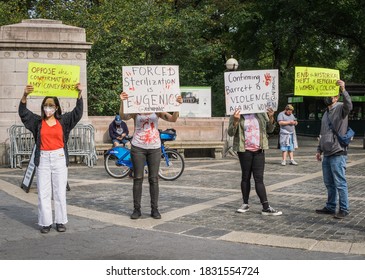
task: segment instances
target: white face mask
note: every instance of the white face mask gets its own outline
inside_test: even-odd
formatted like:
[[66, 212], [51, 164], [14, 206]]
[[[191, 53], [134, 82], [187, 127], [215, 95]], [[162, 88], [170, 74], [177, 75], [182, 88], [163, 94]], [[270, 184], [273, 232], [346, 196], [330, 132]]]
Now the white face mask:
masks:
[[48, 117], [52, 116], [55, 112], [56, 111], [55, 107], [44, 106], [43, 108], [44, 110], [45, 115]]

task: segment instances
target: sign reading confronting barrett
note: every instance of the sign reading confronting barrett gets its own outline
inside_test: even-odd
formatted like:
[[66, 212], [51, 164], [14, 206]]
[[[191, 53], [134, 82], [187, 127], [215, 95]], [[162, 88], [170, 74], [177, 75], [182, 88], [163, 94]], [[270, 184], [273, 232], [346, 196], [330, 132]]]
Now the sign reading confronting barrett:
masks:
[[140, 113], [163, 112], [171, 112], [180, 110], [180, 105], [176, 100], [180, 94], [179, 77], [179, 71], [178, 66], [164, 65], [154, 65], [149, 66], [123, 66], [123, 91], [128, 94], [128, 100], [123, 101], [125, 113]]
[[232, 115], [238, 109], [242, 115], [243, 114], [266, 112], [269, 107], [276, 111], [278, 106], [278, 70], [271, 70], [239, 71], [225, 72], [225, 88], [226, 110], [226, 115]]

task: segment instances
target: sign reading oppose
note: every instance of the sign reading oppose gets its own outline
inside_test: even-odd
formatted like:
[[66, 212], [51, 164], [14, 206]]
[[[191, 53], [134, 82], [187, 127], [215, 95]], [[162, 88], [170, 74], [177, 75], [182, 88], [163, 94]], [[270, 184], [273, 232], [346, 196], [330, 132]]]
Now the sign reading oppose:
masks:
[[123, 91], [128, 94], [128, 100], [125, 100], [123, 104], [125, 113], [140, 113], [163, 112], [167, 112], [180, 111], [180, 105], [176, 100], [180, 94], [179, 77], [179, 71], [178, 66], [165, 65], [161, 66], [156, 65], [154, 66], [123, 66]]
[[274, 69], [270, 70], [242, 71], [226, 72], [225, 75], [225, 88], [226, 110], [226, 115], [232, 115], [238, 109], [242, 115], [243, 114], [266, 112], [269, 107], [276, 111], [278, 106], [278, 70]]
[[74, 86], [79, 82], [80, 78], [80, 66], [72, 65], [44, 64], [31, 62], [28, 64], [28, 83], [34, 86], [34, 90], [30, 95], [37, 96], [54, 96], [72, 98], [78, 98], [78, 92]]
[[340, 78], [339, 70], [329, 69], [324, 68], [304, 67], [295, 67], [295, 86], [294, 95], [303, 96], [336, 96], [339, 92], [339, 87], [337, 84], [337, 82]]

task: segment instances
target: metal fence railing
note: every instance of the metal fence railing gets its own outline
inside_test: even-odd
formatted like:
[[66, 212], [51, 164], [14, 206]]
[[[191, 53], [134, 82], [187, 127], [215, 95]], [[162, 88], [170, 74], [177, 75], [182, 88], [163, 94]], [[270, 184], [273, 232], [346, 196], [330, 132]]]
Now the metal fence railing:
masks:
[[[84, 162], [87, 166], [92, 167], [97, 162], [97, 155], [95, 145], [95, 131], [93, 126], [91, 125], [78, 124], [70, 133], [69, 139], [67, 144], [68, 148], [69, 156], [76, 156], [80, 157], [82, 162]], [[22, 125], [12, 125], [8, 130], [10, 142], [9, 154], [10, 168], [22, 167], [22, 163], [29, 161], [34, 145], [34, 138], [31, 132]]]

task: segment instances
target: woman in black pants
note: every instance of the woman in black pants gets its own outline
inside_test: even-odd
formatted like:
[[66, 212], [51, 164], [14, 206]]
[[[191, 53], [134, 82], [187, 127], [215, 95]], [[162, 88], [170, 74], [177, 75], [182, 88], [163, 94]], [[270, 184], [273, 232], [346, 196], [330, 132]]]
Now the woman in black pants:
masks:
[[[131, 216], [131, 219], [138, 219], [141, 215], [141, 205], [142, 187], [144, 172], [144, 168], [145, 162], [147, 162], [148, 168], [148, 177], [150, 188], [151, 210], [151, 217], [157, 219], [161, 218], [158, 208], [159, 189], [158, 178], [158, 173], [160, 165], [161, 155], [161, 142], [158, 127], [158, 120], [161, 118], [169, 122], [176, 122], [179, 116], [179, 112], [173, 112], [173, 114], [165, 112], [141, 114], [124, 114], [123, 101], [128, 99], [128, 94], [123, 91], [120, 95], [121, 102], [120, 109], [120, 117], [124, 120], [134, 119], [134, 131], [131, 150], [131, 156], [133, 167], [133, 194], [134, 210]], [[183, 99], [179, 96], [176, 101], [181, 104]]]
[[228, 135], [234, 137], [233, 142], [233, 150], [237, 152], [239, 159], [242, 172], [241, 188], [243, 203], [237, 210], [238, 213], [243, 213], [249, 211], [249, 196], [251, 188], [250, 182], [252, 174], [255, 182], [255, 189], [262, 205], [262, 215], [266, 215], [277, 216], [282, 214], [282, 212], [276, 210], [270, 206], [267, 197], [266, 189], [264, 183], [265, 150], [269, 148], [267, 134], [267, 132], [271, 132], [275, 129], [274, 116], [274, 111], [270, 108], [267, 113], [243, 114], [241, 115], [239, 110], [236, 110], [230, 118], [228, 130]]

